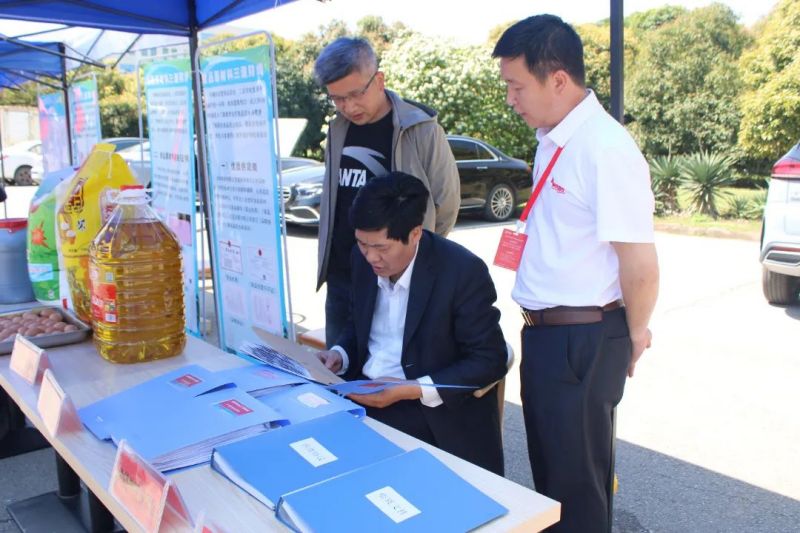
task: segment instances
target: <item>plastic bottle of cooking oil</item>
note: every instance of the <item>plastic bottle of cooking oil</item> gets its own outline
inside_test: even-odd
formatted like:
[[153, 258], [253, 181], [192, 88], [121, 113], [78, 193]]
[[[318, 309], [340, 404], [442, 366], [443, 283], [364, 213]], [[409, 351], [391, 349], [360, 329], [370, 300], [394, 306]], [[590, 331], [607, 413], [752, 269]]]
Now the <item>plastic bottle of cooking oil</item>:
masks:
[[147, 194], [141, 186], [123, 186], [116, 200], [117, 207], [89, 248], [92, 314], [95, 346], [105, 359], [118, 363], [135, 363], [170, 357], [181, 353], [185, 345], [185, 327], [180, 247], [175, 238], [148, 205]]

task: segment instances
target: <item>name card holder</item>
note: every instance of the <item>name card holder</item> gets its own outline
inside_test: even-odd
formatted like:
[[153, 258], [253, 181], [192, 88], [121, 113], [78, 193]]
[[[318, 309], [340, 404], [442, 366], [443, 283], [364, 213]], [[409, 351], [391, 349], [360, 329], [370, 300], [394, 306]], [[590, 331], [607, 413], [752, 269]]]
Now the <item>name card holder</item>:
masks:
[[187, 509], [173, 480], [167, 478], [143, 459], [123, 440], [119, 444], [109, 486], [109, 492], [147, 533], [157, 533], [162, 527], [171, 526], [177, 529], [193, 530], [193, 523]]
[[65, 433], [80, 430], [81, 424], [76, 409], [71, 399], [64, 391], [58, 383], [51, 369], [47, 368], [44, 372], [37, 404], [37, 409], [48, 432], [54, 437], [61, 433]]
[[28, 339], [18, 333], [15, 338], [9, 365], [11, 370], [16, 373], [31, 385], [35, 385], [41, 381], [45, 369], [50, 367], [46, 352], [37, 346]]

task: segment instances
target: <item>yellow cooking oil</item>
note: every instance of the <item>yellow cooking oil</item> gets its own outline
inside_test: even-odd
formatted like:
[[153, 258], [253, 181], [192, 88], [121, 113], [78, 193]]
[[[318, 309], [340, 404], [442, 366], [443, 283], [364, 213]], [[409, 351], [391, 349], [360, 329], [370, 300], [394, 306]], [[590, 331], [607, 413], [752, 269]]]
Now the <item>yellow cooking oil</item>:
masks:
[[176, 239], [149, 206], [146, 193], [141, 186], [123, 187], [116, 200], [117, 207], [90, 247], [90, 269], [92, 316], [95, 346], [103, 358], [116, 363], [137, 363], [175, 356], [182, 352], [186, 342], [180, 246]]

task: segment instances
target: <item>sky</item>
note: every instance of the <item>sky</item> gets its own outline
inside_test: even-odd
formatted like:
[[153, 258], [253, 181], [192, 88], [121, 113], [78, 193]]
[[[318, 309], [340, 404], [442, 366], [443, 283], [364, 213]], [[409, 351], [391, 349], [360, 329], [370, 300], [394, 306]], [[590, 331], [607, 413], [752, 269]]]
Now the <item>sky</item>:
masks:
[[[485, 41], [490, 30], [497, 25], [539, 13], [553, 13], [574, 24], [597, 21], [609, 17], [609, 0], [492, 0], [488, 2], [456, 0], [329, 0], [323, 3], [316, 0], [298, 0], [292, 3], [236, 21], [234, 26], [267, 30], [282, 37], [294, 39], [307, 32], [311, 32], [332, 19], [344, 20], [353, 30], [357, 20], [367, 15], [379, 15], [389, 24], [399, 20], [415, 30], [425, 34], [451, 38], [462, 44], [477, 44]], [[777, 0], [720, 0], [735, 12], [743, 24], [750, 26], [767, 14], [776, 4]], [[625, 17], [633, 13], [667, 5], [679, 5], [691, 9], [708, 5], [713, 2], [701, 0], [623, 0]]]

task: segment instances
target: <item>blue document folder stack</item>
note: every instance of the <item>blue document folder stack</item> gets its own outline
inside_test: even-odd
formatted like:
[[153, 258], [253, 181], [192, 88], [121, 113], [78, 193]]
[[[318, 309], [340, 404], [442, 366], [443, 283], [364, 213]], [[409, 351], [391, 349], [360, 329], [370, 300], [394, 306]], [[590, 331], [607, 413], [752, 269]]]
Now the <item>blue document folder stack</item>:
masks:
[[339, 412], [324, 417], [272, 431], [215, 449], [211, 466], [273, 510], [280, 497], [284, 494], [402, 453], [402, 449], [367, 426], [362, 419], [358, 419], [345, 412]]
[[227, 382], [224, 377], [198, 365], [189, 365], [166, 373], [103, 399], [80, 409], [79, 416], [83, 423], [97, 438], [105, 440], [112, 438], [107, 423], [113, 419], [122, 420], [136, 417], [143, 413], [158, 413], [164, 406], [188, 397], [195, 397], [225, 386]]
[[[162, 472], [210, 461], [213, 448], [267, 431], [269, 428], [287, 424], [285, 418], [244, 391], [203, 374], [200, 367], [184, 367], [102, 400], [78, 411], [81, 419], [99, 438], [112, 440], [117, 445], [123, 438], [140, 456]], [[196, 387], [209, 391], [202, 394], [187, 393]]]
[[364, 407], [331, 392], [322, 386], [312, 383], [302, 385], [280, 390], [264, 395], [259, 398], [262, 402], [273, 409], [292, 424], [296, 424], [338, 412], [344, 411], [359, 417], [365, 416], [366, 412]]
[[282, 496], [276, 510], [277, 517], [294, 530], [302, 532], [329, 533], [416, 532], [460, 533], [474, 529], [507, 513], [507, 509], [461, 478], [423, 449], [416, 449], [298, 490]]

